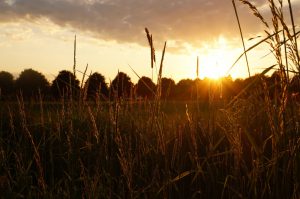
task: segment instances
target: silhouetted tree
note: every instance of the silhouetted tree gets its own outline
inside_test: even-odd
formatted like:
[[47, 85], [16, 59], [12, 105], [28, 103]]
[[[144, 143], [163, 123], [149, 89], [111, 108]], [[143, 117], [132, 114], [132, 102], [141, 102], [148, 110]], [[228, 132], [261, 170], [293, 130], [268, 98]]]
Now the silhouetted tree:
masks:
[[221, 94], [224, 99], [230, 99], [234, 97], [235, 95], [235, 90], [232, 78], [231, 76], [226, 76], [228, 77], [223, 77], [221, 80], [222, 88], [221, 92], [222, 92]]
[[180, 100], [190, 100], [194, 98], [195, 100], [195, 92], [193, 92], [193, 88], [196, 91], [194, 88], [195, 88], [195, 85], [193, 80], [189, 79], [183, 79], [185, 80], [181, 80], [177, 83], [175, 88], [176, 92], [176, 98]]
[[233, 87], [232, 85], [233, 91], [233, 95], [235, 96], [239, 94], [242, 90], [244, 86], [244, 80], [239, 78], [235, 79], [233, 82]]
[[162, 78], [161, 81], [161, 87], [162, 87], [161, 91], [161, 95], [162, 99], [166, 99], [171, 100], [169, 99], [174, 99], [175, 85], [175, 81], [173, 79], [169, 78]]
[[39, 96], [39, 92], [41, 92], [41, 94], [46, 94], [49, 87], [49, 83], [43, 74], [40, 73], [32, 69], [25, 69], [16, 80], [16, 85], [17, 91], [20, 91], [25, 99], [32, 98], [36, 98]]
[[131, 81], [130, 77], [126, 74], [122, 72], [119, 72], [113, 81], [112, 81], [110, 89], [111, 89], [111, 93], [113, 96], [111, 97], [115, 97], [119, 98], [123, 97], [124, 98], [130, 97], [131, 91], [133, 87], [133, 83]]
[[0, 74], [0, 99], [5, 99], [9, 97], [13, 92], [14, 90], [14, 82], [13, 75], [10, 73], [5, 71], [1, 71]]
[[196, 79], [194, 82], [196, 88], [195, 95], [196, 95], [195, 99], [197, 99], [197, 88], [198, 90], [198, 100], [204, 102], [208, 102], [209, 96], [208, 98], [209, 93], [210, 81], [212, 81], [208, 78], [206, 78], [202, 80], [200, 79]]
[[107, 97], [108, 97], [108, 87], [106, 83], [105, 82], [105, 77], [102, 75], [98, 73], [93, 73], [88, 79], [86, 82], [85, 87], [85, 88], [87, 91], [87, 97], [89, 100], [104, 99]]
[[[220, 99], [221, 83], [218, 81], [206, 77], [198, 82], [198, 85], [196, 83], [196, 88], [198, 87], [198, 100], [207, 103], [211, 101], [209, 100], [213, 100], [214, 101]], [[197, 93], [196, 94], [197, 96]]]
[[51, 87], [52, 94], [56, 99], [62, 97], [66, 98], [70, 98], [72, 93], [72, 97], [78, 97], [79, 95], [80, 88], [79, 85], [79, 80], [77, 80], [73, 73], [65, 70], [61, 70], [58, 75], [53, 81]]
[[292, 79], [290, 83], [290, 91], [293, 92], [300, 92], [300, 77], [299, 75], [295, 75]]
[[138, 96], [141, 97], [151, 99], [153, 99], [155, 95], [156, 90], [155, 89], [156, 87], [152, 80], [148, 77], [143, 76], [143, 77], [140, 78], [136, 86], [136, 91]]

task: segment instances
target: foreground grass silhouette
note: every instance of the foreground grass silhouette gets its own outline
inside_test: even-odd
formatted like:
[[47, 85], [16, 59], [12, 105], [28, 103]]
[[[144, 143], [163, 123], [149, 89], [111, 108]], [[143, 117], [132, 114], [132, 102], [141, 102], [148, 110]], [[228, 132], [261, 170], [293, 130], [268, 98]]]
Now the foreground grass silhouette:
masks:
[[229, 197], [264, 198], [299, 197], [297, 185], [299, 181], [299, 137], [298, 127], [291, 124], [287, 124], [285, 135], [273, 147], [271, 127], [268, 122], [268, 115], [265, 111], [265, 102], [256, 98], [238, 100], [228, 109], [215, 109], [213, 104], [210, 109], [197, 109], [197, 103], [170, 102], [162, 105], [159, 112], [154, 111], [155, 103], [149, 102], [134, 103], [120, 100], [108, 103], [82, 104], [64, 100], [58, 104], [25, 103], [20, 100], [18, 104], [1, 104], [1, 178], [0, 185], [2, 196], [8, 198], [20, 197], [31, 198], [42, 197], [127, 198], [175, 198], [210, 197], [214, 198]]

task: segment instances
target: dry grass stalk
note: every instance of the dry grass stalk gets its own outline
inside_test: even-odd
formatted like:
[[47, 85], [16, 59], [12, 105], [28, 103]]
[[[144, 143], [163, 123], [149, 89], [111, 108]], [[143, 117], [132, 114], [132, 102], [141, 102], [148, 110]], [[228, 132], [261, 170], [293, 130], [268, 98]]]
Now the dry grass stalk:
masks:
[[82, 91], [84, 85], [84, 81], [88, 67], [88, 65], [87, 63], [85, 70], [84, 70], [82, 79], [80, 88], [81, 88]]
[[[84, 102], [86, 101], [87, 95], [87, 91], [88, 87], [89, 86], [84, 87], [84, 80], [87, 72], [88, 66], [88, 64], [87, 64], [84, 72], [83, 73], [82, 79], [80, 87], [80, 94], [79, 101]], [[88, 81], [87, 84], [88, 85]]]
[[197, 108], [198, 112], [200, 112], [200, 108], [199, 105], [200, 107], [199, 98], [199, 79], [200, 81], [199, 76], [199, 56], [197, 56], [196, 71], [196, 77], [197, 75], [196, 82], [196, 93], [197, 97], [196, 95], [197, 100], [196, 98], [197, 104]]
[[269, 29], [269, 25], [268, 24], [264, 18], [258, 10], [252, 3], [247, 0], [238, 0], [249, 7], [251, 11], [252, 9], [254, 16], [258, 17], [266, 27], [267, 28]]
[[278, 138], [279, 138], [278, 136], [276, 124], [274, 118], [275, 112], [272, 101], [271, 101], [268, 87], [265, 81], [263, 81], [264, 94], [265, 106], [267, 110], [266, 111], [268, 118], [268, 120], [271, 132], [272, 138], [271, 136], [272, 141], [272, 145], [273, 151], [275, 151], [277, 147]]
[[[273, 37], [277, 34], [278, 34], [283, 31], [281, 30], [279, 30], [279, 31], [272, 34], [269, 34], [268, 32], [268, 36], [264, 38], [255, 44], [251, 46], [239, 56], [227, 71], [226, 74], [228, 75], [229, 73], [234, 67], [237, 63], [244, 55], [246, 53], [254, 49], [265, 42], [271, 45], [269, 41], [269, 40], [273, 40]], [[300, 32], [300, 31], [298, 32], [299, 34]]]
[[[279, 130], [281, 135], [285, 134], [284, 133], [285, 122], [284, 121], [284, 115], [286, 107], [287, 99], [287, 80], [285, 66], [283, 65], [282, 58], [281, 47], [281, 42], [280, 35], [276, 33], [275, 38], [275, 42], [272, 46], [275, 52], [275, 57], [279, 66], [280, 82], [280, 88], [281, 86], [280, 93], [280, 97], [281, 95], [278, 114]], [[282, 23], [283, 19], [281, 20], [279, 19], [282, 15], [280, 10], [282, 10], [282, 7], [276, 7], [274, 1], [272, 0], [268, 0], [270, 5], [270, 9], [273, 17], [272, 20], [274, 29], [274, 33], [279, 31], [279, 22], [281, 22], [281, 25], [286, 23]]]
[[21, 120], [21, 124], [24, 131], [25, 135], [29, 141], [33, 149], [34, 153], [34, 158], [38, 171], [38, 183], [43, 193], [45, 193], [47, 185], [44, 178], [44, 174], [43, 167], [41, 161], [41, 160], [37, 146], [35, 143], [30, 131], [29, 130], [27, 126], [27, 123], [25, 109], [23, 98], [21, 93], [20, 97], [18, 97], [18, 103]]
[[139, 81], [140, 79], [147, 88], [148, 90], [149, 88], [149, 92], [150, 90], [155, 97], [155, 91], [141, 78], [139, 74], [138, 76], [138, 73], [129, 65], [128, 65], [130, 68], [139, 79]]
[[161, 61], [159, 71], [157, 83], [157, 97], [159, 101], [161, 98], [161, 94], [162, 84], [161, 86], [162, 74], [163, 64], [165, 53], [167, 42], [166, 43], [165, 41], [164, 46], [162, 53]]
[[130, 135], [127, 137], [122, 137], [120, 133], [119, 132], [115, 135], [114, 139], [118, 147], [118, 155], [117, 155], [121, 169], [123, 173], [124, 177], [126, 181], [127, 187], [129, 191], [130, 198], [132, 198], [133, 194], [133, 178], [134, 160], [134, 156], [132, 155], [131, 140], [131, 136]]
[[[232, 105], [232, 109], [224, 110], [220, 111], [218, 115], [220, 121], [225, 122], [224, 123], [217, 125], [221, 128], [230, 144], [231, 149], [230, 149], [234, 155], [234, 169], [236, 174], [238, 174], [240, 170], [243, 158], [243, 153], [242, 140], [241, 138], [242, 132], [246, 130], [240, 126], [240, 121], [239, 121], [243, 111], [244, 107], [238, 103], [234, 104], [236, 105]], [[234, 106], [236, 106], [242, 106], [238, 108]], [[255, 146], [253, 143], [253, 148], [255, 148]], [[245, 134], [248, 132], [244, 132]]]
[[156, 61], [155, 50], [153, 40], [152, 34], [150, 34], [148, 29], [146, 27], [145, 30], [148, 41], [150, 47], [151, 57], [151, 68], [153, 69], [154, 64]]
[[193, 152], [193, 157], [195, 160], [198, 168], [200, 164], [199, 160], [198, 151], [197, 137], [196, 136], [195, 127], [189, 112], [188, 106], [186, 103], [186, 115], [188, 123], [190, 134], [191, 141], [193, 146], [194, 151]]
[[196, 70], [196, 74], [198, 80], [199, 78], [199, 56], [197, 56], [197, 61]]
[[[264, 40], [268, 43], [269, 43], [274, 53], [275, 58], [279, 67], [280, 81], [280, 97], [281, 95], [279, 107], [277, 114], [279, 125], [280, 131], [282, 135], [284, 132], [284, 113], [286, 108], [287, 98], [287, 81], [286, 66], [283, 65], [281, 47], [282, 44], [281, 39], [279, 33], [283, 30], [280, 30], [280, 25], [282, 26], [285, 31], [286, 31], [289, 38], [291, 37], [289, 33], [289, 31], [284, 21], [282, 11], [282, 1], [279, 1], [279, 7], [275, 6], [274, 0], [268, 0], [270, 9], [272, 16], [272, 25], [274, 33], [272, 34], [268, 33], [269, 30], [264, 31], [267, 33], [267, 37], [270, 41]], [[269, 29], [270, 29], [270, 27], [266, 22], [256, 7], [247, 0], [240, 0], [240, 2], [249, 6], [249, 7], [253, 12], [255, 16], [259, 18], [264, 25]], [[287, 57], [286, 53], [285, 56]]]
[[93, 135], [96, 139], [97, 143], [99, 142], [99, 133], [95, 119], [95, 118], [89, 105], [88, 108], [88, 112], [92, 123], [93, 131]]
[[154, 46], [152, 34], [150, 34], [148, 29], [146, 27], [145, 29], [146, 34], [148, 41], [149, 46], [150, 48], [151, 62], [152, 76], [152, 81], [153, 79], [153, 71], [154, 63], [156, 63], [155, 49]]
[[75, 34], [74, 43], [74, 57], [73, 70], [73, 74], [75, 78], [76, 76], [76, 36]]
[[235, 2], [235, 0], [232, 0], [232, 2], [234, 9], [238, 24], [241, 38], [243, 46], [245, 57], [246, 62], [248, 71], [249, 78], [251, 76], [250, 71], [249, 63], [247, 55], [246, 50], [244, 39], [241, 26], [237, 10]]
[[291, 2], [292, 1], [288, 0], [289, 8], [290, 15], [291, 19], [292, 25], [294, 36], [295, 50], [297, 58], [297, 66], [299, 70], [300, 67], [300, 61], [298, 49], [297, 39], [295, 27], [296, 27], [294, 21], [293, 11]]

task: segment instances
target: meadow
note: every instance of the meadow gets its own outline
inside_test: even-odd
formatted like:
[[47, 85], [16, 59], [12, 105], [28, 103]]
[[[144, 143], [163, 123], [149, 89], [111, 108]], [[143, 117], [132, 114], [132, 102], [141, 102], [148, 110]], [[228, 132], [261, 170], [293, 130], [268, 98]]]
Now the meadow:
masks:
[[[254, 5], [247, 1], [241, 0], [266, 27], [266, 36], [259, 42], [244, 51], [240, 58], [262, 43], [268, 42], [276, 61], [275, 65], [265, 67], [263, 72], [254, 76], [244, 88], [231, 99], [215, 99], [211, 89], [208, 89], [208, 101], [167, 101], [161, 99], [161, 83], [165, 46], [159, 70], [155, 98], [151, 100], [140, 100], [118, 97], [106, 100], [86, 101], [82, 97], [74, 99], [71, 91], [70, 95], [54, 102], [50, 102], [38, 97], [36, 101], [27, 102], [20, 94], [15, 102], [0, 101], [0, 192], [2, 198], [296, 198], [300, 198], [300, 142], [299, 121], [300, 115], [299, 99], [295, 98], [289, 88], [291, 77], [299, 73], [299, 60], [296, 25], [287, 25], [282, 13], [282, 1], [269, 0], [271, 13], [273, 17], [271, 24], [267, 23]], [[278, 80], [272, 86], [266, 83], [264, 75], [274, 68], [278, 73]], [[152, 35], [147, 31], [151, 54], [151, 61], [154, 61]], [[291, 19], [293, 19], [292, 6], [290, 6]]]

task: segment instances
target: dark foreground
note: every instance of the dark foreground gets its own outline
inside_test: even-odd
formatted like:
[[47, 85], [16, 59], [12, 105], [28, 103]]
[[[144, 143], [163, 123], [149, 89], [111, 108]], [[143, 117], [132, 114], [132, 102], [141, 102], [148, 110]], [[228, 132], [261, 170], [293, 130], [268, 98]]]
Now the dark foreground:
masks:
[[8, 198], [299, 198], [300, 166], [299, 108], [287, 108], [283, 132], [281, 132], [276, 115], [270, 115], [268, 105], [262, 100], [249, 99], [245, 100], [240, 99], [228, 108], [210, 104], [174, 102], [157, 104], [145, 102], [134, 103], [121, 101], [108, 103], [86, 103], [64, 102], [53, 104], [42, 103], [30, 104], [21, 102], [17, 103], [2, 103], [0, 117], [0, 187], [1, 197]]

